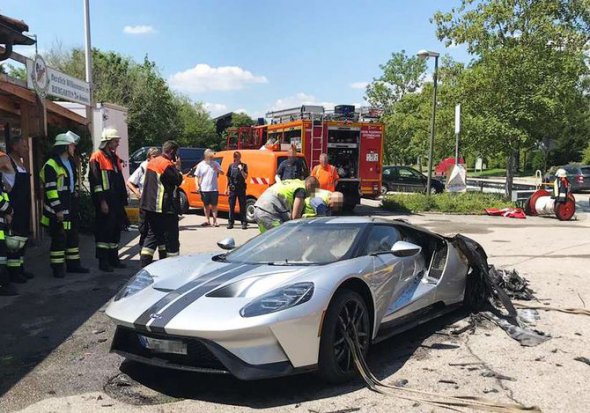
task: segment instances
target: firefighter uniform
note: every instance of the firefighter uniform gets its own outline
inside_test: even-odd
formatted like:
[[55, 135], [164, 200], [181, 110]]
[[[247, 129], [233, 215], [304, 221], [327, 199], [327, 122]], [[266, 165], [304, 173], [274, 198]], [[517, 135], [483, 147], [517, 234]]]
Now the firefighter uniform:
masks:
[[[126, 266], [120, 262], [118, 253], [121, 230], [125, 222], [126, 216], [124, 208], [127, 204], [127, 194], [122, 169], [122, 163], [117, 154], [110, 150], [107, 145], [109, 141], [120, 138], [117, 131], [113, 129], [105, 129], [102, 136], [100, 149], [92, 154], [89, 164], [89, 182], [93, 201], [95, 208], [95, 232], [96, 256], [99, 261], [99, 268], [106, 272], [113, 272], [113, 267], [122, 269]], [[104, 201], [109, 209], [106, 213], [100, 207]]]
[[9, 295], [17, 295], [16, 289], [11, 284], [7, 268], [6, 228], [7, 230], [6, 216], [12, 214], [13, 211], [9, 201], [8, 194], [3, 189], [3, 185], [0, 183], [0, 295], [8, 296]]
[[[66, 133], [57, 135], [54, 146], [63, 147], [64, 151], [60, 153], [55, 152], [53, 156], [45, 163], [40, 173], [40, 181], [43, 187], [44, 199], [43, 213], [41, 219], [41, 225], [47, 228], [51, 237], [50, 256], [50, 263], [55, 277], [64, 278], [65, 271], [79, 273], [88, 273], [88, 269], [81, 266], [79, 246], [79, 215], [78, 178], [76, 172], [76, 166], [68, 152], [68, 145], [75, 144], [79, 141], [79, 136], [71, 132]], [[63, 220], [59, 221], [58, 214], [63, 214]]]
[[156, 249], [158, 249], [160, 257], [173, 256], [179, 256], [179, 214], [180, 208], [178, 194], [178, 188], [182, 183], [183, 177], [173, 161], [161, 155], [148, 162], [140, 205], [140, 207], [145, 215], [145, 224], [148, 228], [148, 232], [141, 250], [141, 266], [145, 267], [151, 263]]
[[287, 180], [279, 182], [268, 188], [255, 203], [255, 219], [259, 227], [260, 232], [264, 232], [277, 226], [291, 219], [291, 214], [295, 198], [306, 198], [305, 181], [296, 179], [294, 180]]

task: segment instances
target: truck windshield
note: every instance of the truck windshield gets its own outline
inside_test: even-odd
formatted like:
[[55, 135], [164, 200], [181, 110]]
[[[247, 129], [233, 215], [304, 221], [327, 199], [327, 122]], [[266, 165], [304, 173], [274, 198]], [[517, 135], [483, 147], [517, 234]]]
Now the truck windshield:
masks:
[[299, 222], [288, 223], [261, 235], [248, 242], [241, 247], [227, 254], [226, 262], [239, 263], [278, 265], [322, 265], [337, 261], [345, 257], [353, 247], [362, 229], [362, 224], [337, 224], [297, 221]]

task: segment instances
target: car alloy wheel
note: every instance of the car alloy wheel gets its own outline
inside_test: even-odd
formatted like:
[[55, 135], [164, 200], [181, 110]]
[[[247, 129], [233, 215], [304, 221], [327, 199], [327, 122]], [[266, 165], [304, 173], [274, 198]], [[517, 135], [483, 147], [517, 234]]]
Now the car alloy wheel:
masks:
[[388, 192], [389, 192], [389, 190], [387, 186], [388, 185], [382, 185], [381, 188], [381, 194], [384, 195]]
[[320, 345], [319, 372], [323, 379], [331, 383], [342, 383], [351, 379], [356, 373], [352, 352], [344, 338], [345, 332], [353, 339], [356, 333], [363, 355], [367, 354], [370, 341], [370, 320], [367, 306], [364, 300], [357, 292], [349, 290], [343, 290], [336, 295], [332, 301], [325, 316]]

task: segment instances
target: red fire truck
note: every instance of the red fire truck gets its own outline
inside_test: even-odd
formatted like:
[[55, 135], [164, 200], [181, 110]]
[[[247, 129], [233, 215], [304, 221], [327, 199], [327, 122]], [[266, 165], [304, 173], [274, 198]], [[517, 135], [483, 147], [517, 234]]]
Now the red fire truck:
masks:
[[294, 108], [269, 112], [265, 115], [271, 124], [250, 127], [230, 128], [227, 134], [227, 149], [257, 149], [265, 146], [270, 149], [279, 150], [286, 150], [293, 145], [304, 155], [310, 170], [319, 163], [320, 153], [327, 153], [330, 163], [337, 168], [340, 178], [336, 189], [344, 193], [345, 209], [351, 209], [360, 202], [360, 196], [375, 197], [380, 194], [383, 156], [384, 126], [377, 121], [382, 114], [379, 109], [362, 107], [358, 109], [350, 105], [336, 106], [332, 112], [328, 112], [321, 106], [306, 105]]

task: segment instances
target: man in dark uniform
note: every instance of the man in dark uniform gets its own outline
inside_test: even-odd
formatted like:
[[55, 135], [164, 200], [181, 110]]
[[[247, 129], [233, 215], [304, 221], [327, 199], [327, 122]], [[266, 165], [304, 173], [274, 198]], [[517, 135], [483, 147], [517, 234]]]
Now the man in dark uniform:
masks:
[[[174, 141], [166, 141], [162, 148], [162, 155], [155, 158], [148, 162], [144, 183], [143, 191], [140, 203], [140, 207], [143, 211], [148, 232], [140, 253], [142, 268], [152, 263], [155, 251], [165, 244], [166, 248], [165, 256], [171, 257], [179, 255], [179, 218], [180, 208], [178, 194], [178, 188], [182, 183], [183, 177], [180, 171], [181, 162], [177, 155], [179, 144]], [[158, 250], [161, 258], [162, 251]]]
[[79, 141], [79, 136], [71, 132], [57, 135], [54, 145], [53, 153], [43, 167], [40, 173], [40, 180], [43, 186], [44, 198], [43, 216], [40, 223], [48, 229], [51, 237], [50, 261], [54, 277], [63, 278], [66, 271], [76, 273], [89, 273], [88, 269], [81, 266], [80, 260], [78, 228], [79, 224], [79, 201], [77, 192], [78, 186], [76, 168], [73, 158], [76, 146]]
[[103, 131], [99, 150], [93, 153], [90, 159], [89, 170], [89, 181], [96, 212], [95, 227], [96, 256], [99, 261], [99, 268], [105, 272], [113, 272], [115, 268], [126, 268], [120, 261], [118, 253], [121, 230], [125, 222], [125, 212], [124, 208], [127, 203], [127, 193], [124, 178], [122, 172], [122, 163], [116, 152], [120, 139], [120, 135], [116, 129], [108, 128]]
[[229, 212], [228, 229], [232, 229], [235, 221], [235, 213], [236, 199], [239, 203], [240, 213], [240, 218], [242, 229], [247, 229], [246, 210], [246, 191], [248, 172], [248, 168], [247, 164], [241, 162], [241, 154], [237, 150], [233, 155], [233, 162], [228, 168], [227, 172], [228, 186], [226, 192], [229, 196]]
[[309, 175], [306, 167], [303, 160], [297, 156], [297, 151], [295, 146], [291, 146], [288, 151], [289, 157], [280, 164], [277, 170], [275, 178], [276, 182], [279, 182], [283, 180], [303, 180]]

